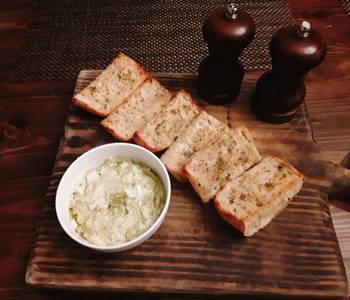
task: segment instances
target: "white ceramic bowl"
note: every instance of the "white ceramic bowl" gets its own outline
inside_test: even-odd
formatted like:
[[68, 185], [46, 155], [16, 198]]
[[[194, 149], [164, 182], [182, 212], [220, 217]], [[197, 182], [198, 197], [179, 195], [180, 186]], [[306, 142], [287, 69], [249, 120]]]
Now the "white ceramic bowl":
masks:
[[[56, 212], [59, 222], [66, 233], [74, 240], [80, 244], [95, 250], [106, 252], [118, 252], [127, 250], [137, 246], [144, 242], [154, 234], [163, 222], [169, 208], [171, 192], [171, 185], [169, 176], [165, 167], [158, 157], [146, 149], [136, 145], [127, 143], [112, 143], [100, 146], [90, 150], [79, 157], [71, 164], [64, 174], [59, 184], [56, 195]], [[73, 227], [73, 223], [69, 211], [70, 197], [74, 186], [82, 177], [88, 169], [96, 168], [110, 156], [122, 156], [140, 161], [154, 170], [158, 174], [162, 181], [166, 192], [166, 198], [163, 210], [158, 218], [152, 226], [142, 234], [136, 238], [126, 243], [112, 246], [101, 246], [95, 245], [81, 238], [76, 232]]]

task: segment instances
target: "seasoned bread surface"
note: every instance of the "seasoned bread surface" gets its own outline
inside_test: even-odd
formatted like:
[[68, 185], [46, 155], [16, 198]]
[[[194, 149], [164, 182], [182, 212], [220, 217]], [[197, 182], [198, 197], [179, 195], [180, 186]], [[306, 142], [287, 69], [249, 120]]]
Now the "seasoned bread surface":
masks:
[[220, 136], [227, 127], [226, 125], [204, 111], [202, 111], [198, 116], [182, 133], [161, 157], [161, 159], [170, 173], [180, 181], [186, 181], [186, 178], [182, 171], [183, 167], [195, 152], [208, 145]]
[[136, 142], [154, 152], [159, 152], [169, 147], [174, 141], [189, 125], [196, 117], [200, 111], [199, 107], [195, 103], [190, 95], [183, 90], [177, 93], [177, 94], [165, 108], [156, 117], [151, 120], [144, 126], [136, 132], [134, 138]]
[[137, 130], [143, 126], [147, 122], [156, 116], [169, 102], [171, 98], [171, 93], [156, 80], [153, 78], [148, 78], [135, 92], [120, 105], [107, 117], [101, 123], [109, 132], [119, 140], [123, 141], [127, 141], [131, 139]]
[[285, 208], [292, 199], [301, 189], [303, 182], [303, 176], [294, 167], [278, 158], [272, 157], [266, 157], [258, 164], [240, 176], [229, 181], [224, 187], [216, 196], [214, 202], [216, 209], [225, 220], [246, 236], [251, 236], [259, 230], [267, 225], [279, 212]]
[[74, 96], [73, 103], [76, 105], [97, 115], [106, 116], [112, 112], [117, 106], [143, 83], [149, 75], [145, 69], [132, 59], [121, 52], [106, 69], [92, 82], [84, 89], [81, 92]]
[[257, 148], [253, 141], [249, 131], [246, 127], [241, 126], [234, 129], [230, 129], [226, 130], [222, 137], [219, 138], [206, 148], [202, 149], [195, 153], [189, 161], [185, 165], [183, 171], [191, 184], [197, 193], [205, 203], [214, 197], [229, 179], [235, 178], [254, 165], [261, 159]]

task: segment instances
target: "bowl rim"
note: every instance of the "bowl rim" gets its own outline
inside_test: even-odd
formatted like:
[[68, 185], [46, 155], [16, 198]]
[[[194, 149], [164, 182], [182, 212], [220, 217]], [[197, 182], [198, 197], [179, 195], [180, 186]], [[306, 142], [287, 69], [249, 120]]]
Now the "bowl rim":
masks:
[[[56, 215], [60, 225], [68, 236], [76, 242], [82, 245], [91, 249], [104, 251], [108, 251], [117, 250], [121, 251], [130, 249], [139, 245], [151, 237], [157, 230], [163, 222], [168, 211], [170, 205], [171, 193], [171, 184], [170, 177], [164, 165], [160, 159], [153, 153], [147, 149], [138, 145], [129, 143], [119, 142], [113, 142], [97, 146], [85, 152], [75, 159], [69, 166], [65, 171], [63, 175], [60, 180], [56, 193], [55, 198], [55, 207]], [[163, 208], [161, 212], [157, 218], [151, 226], [139, 236], [125, 243], [117, 245], [113, 245], [105, 246], [96, 245], [82, 238], [81, 237], [79, 241], [73, 234], [71, 234], [64, 224], [64, 221], [61, 219], [63, 212], [59, 213], [58, 204], [58, 199], [60, 196], [60, 190], [61, 184], [66, 177], [69, 176], [69, 170], [76, 164], [84, 158], [92, 153], [108, 147], [129, 147], [137, 149], [137, 151], [143, 151], [151, 156], [160, 166], [165, 175], [165, 183], [168, 187], [165, 202]], [[164, 186], [165, 191], [167, 186]], [[160, 178], [160, 173], [159, 175], [157, 171], [157, 173]]]

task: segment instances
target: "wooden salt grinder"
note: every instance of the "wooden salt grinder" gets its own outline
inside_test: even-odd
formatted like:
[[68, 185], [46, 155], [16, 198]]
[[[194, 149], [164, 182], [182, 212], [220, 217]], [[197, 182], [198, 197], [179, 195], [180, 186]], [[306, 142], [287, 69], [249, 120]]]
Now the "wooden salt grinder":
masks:
[[231, 3], [212, 12], [208, 18], [204, 23], [202, 30], [204, 39], [208, 46], [209, 51], [209, 55], [200, 63], [198, 71], [198, 78], [199, 92], [203, 99], [214, 104], [226, 104], [232, 102], [238, 97], [244, 75], [244, 69], [242, 64], [239, 59], [239, 56], [245, 47], [253, 40], [255, 32], [255, 23], [251, 16], [247, 13], [238, 9], [237, 4]]
[[262, 75], [257, 82], [251, 104], [251, 108], [258, 117], [265, 121], [272, 123], [283, 123], [292, 119], [297, 112], [300, 105], [305, 97], [306, 89], [302, 78], [312, 69], [319, 65], [323, 60], [326, 54], [326, 46], [318, 32], [312, 28], [309, 22], [303, 21], [300, 26], [296, 25], [289, 26], [279, 29], [272, 37], [270, 44], [270, 53], [272, 60], [272, 70]]

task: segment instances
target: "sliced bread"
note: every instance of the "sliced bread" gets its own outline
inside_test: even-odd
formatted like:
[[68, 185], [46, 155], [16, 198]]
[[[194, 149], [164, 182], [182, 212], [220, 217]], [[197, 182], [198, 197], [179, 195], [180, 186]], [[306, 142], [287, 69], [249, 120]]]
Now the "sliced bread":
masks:
[[226, 125], [204, 111], [202, 111], [198, 116], [182, 133], [161, 157], [163, 163], [171, 174], [180, 181], [186, 181], [186, 177], [182, 171], [184, 165], [192, 156], [195, 152], [206, 146], [218, 138], [227, 127]]
[[193, 187], [204, 203], [209, 202], [223, 187], [226, 182], [231, 179], [240, 175], [245, 171], [257, 163], [261, 158], [249, 131], [246, 127], [240, 126], [234, 129], [229, 129], [217, 140], [207, 147], [195, 153], [189, 161], [185, 164], [183, 171], [186, 176]]
[[240, 176], [229, 181], [221, 191], [216, 196], [214, 202], [216, 208], [220, 215], [229, 223], [246, 236], [251, 236], [264, 227], [281, 211], [285, 208], [292, 199], [300, 190], [303, 184], [303, 175], [297, 171], [294, 167], [278, 158], [272, 157], [266, 157], [258, 164]]
[[155, 79], [150, 77], [126, 100], [120, 105], [107, 117], [101, 123], [116, 139], [123, 141], [127, 141], [131, 140], [136, 131], [142, 127], [147, 122], [156, 116], [171, 100], [171, 93], [165, 88]]
[[94, 114], [101, 116], [106, 116], [112, 112], [117, 106], [143, 83], [149, 75], [147, 71], [140, 65], [132, 59], [121, 52], [106, 69], [93, 81], [84, 89], [81, 92], [74, 96], [73, 103], [78, 106]]
[[159, 152], [169, 147], [180, 134], [184, 131], [200, 112], [199, 108], [195, 103], [190, 95], [182, 89], [161, 112], [135, 133], [134, 139], [137, 143], [154, 152]]

